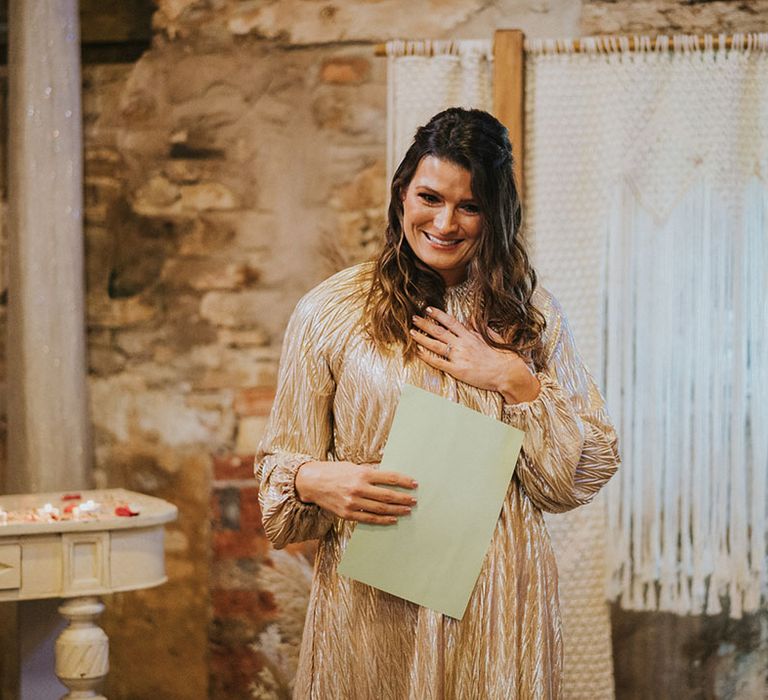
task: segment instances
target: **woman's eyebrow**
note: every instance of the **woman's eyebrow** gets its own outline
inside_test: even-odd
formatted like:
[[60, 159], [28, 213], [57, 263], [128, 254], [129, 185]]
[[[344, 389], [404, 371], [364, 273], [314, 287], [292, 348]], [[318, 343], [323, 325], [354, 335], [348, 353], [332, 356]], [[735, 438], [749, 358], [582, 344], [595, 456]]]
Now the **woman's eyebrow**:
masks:
[[[428, 185], [422, 184], [417, 184], [414, 186], [418, 189], [426, 190], [433, 194], [438, 195], [442, 197], [444, 196], [440, 191], [433, 188]], [[461, 203], [476, 203], [474, 196], [469, 198], [460, 199]]]

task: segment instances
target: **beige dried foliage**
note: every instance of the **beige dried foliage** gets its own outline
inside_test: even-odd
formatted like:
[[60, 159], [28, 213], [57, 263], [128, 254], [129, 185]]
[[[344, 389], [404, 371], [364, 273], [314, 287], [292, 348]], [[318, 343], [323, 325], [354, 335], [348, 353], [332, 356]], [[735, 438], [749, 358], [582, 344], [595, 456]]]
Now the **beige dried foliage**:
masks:
[[249, 689], [253, 700], [284, 700], [291, 696], [281, 691], [283, 689], [267, 666], [259, 671], [257, 675], [257, 680], [251, 684]]
[[263, 657], [265, 666], [250, 687], [252, 699], [265, 700], [290, 698], [297, 668], [299, 651], [312, 581], [312, 567], [304, 557], [283, 551], [273, 551], [270, 555], [272, 566], [262, 566], [257, 577], [257, 584], [260, 589], [271, 593], [279, 613], [279, 620], [265, 629], [260, 635], [258, 641], [250, 645], [252, 650]]

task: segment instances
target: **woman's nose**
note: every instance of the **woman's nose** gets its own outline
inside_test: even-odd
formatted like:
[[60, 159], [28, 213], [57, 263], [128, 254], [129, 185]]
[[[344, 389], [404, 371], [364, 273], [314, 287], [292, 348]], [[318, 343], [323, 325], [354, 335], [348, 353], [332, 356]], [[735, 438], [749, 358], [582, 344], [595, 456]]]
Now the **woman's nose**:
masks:
[[435, 219], [435, 227], [441, 232], [449, 232], [455, 228], [455, 213], [453, 208], [445, 205], [438, 213]]

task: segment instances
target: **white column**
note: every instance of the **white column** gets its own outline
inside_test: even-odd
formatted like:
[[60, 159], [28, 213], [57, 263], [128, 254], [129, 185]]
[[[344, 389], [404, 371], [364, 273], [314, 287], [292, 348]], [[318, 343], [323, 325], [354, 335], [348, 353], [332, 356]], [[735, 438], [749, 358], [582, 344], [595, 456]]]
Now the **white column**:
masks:
[[[82, 225], [82, 129], [78, 0], [10, 0], [8, 18], [9, 49], [8, 158], [8, 330], [7, 334], [8, 440], [5, 493], [77, 489], [87, 485], [90, 471], [89, 428], [86, 391], [83, 234]], [[53, 639], [60, 623], [53, 600], [21, 604], [18, 617], [20, 640], [20, 697], [24, 700], [60, 696], [63, 688], [52, 673]]]
[[8, 357], [8, 461], [5, 492], [28, 492], [82, 488], [88, 484], [90, 472], [90, 445], [86, 377], [82, 203], [82, 129], [78, 0], [9, 0], [9, 201], [8, 226], [9, 285], [7, 353]]

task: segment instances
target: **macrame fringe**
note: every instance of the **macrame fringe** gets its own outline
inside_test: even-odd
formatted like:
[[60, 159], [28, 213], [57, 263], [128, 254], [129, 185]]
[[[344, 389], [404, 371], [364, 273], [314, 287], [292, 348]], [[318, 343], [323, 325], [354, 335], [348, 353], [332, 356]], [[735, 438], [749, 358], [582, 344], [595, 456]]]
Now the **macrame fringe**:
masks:
[[[524, 44], [524, 51], [532, 55], [585, 53], [590, 54], [600, 54], [617, 53], [621, 54], [658, 52], [663, 53], [671, 51], [682, 53], [692, 53], [711, 52], [717, 50], [742, 51], [768, 51], [768, 33], [737, 33], [732, 35], [720, 34], [716, 35], [708, 34], [702, 36], [692, 35], [655, 36], [639, 35], [612, 36], [608, 35], [585, 37], [577, 39], [565, 38], [554, 39], [526, 38]], [[730, 49], [726, 48], [730, 39]]]
[[491, 41], [485, 40], [391, 40], [386, 43], [386, 56], [396, 58], [410, 56], [430, 57], [443, 55], [462, 56], [479, 56], [489, 61], [493, 61], [493, 45]]
[[756, 177], [744, 186], [742, 206], [725, 206], [718, 192], [703, 180], [692, 187], [661, 229], [639, 204], [634, 189], [625, 183], [615, 194], [610, 212], [608, 242], [606, 392], [623, 444], [624, 466], [616, 483], [609, 487], [608, 531], [613, 534], [608, 557], [613, 568], [609, 589], [626, 609], [667, 611], [681, 614], [722, 612], [721, 598], [727, 597], [732, 618], [758, 609], [766, 593], [766, 477], [768, 473], [768, 414], [764, 400], [768, 387], [768, 191]]

